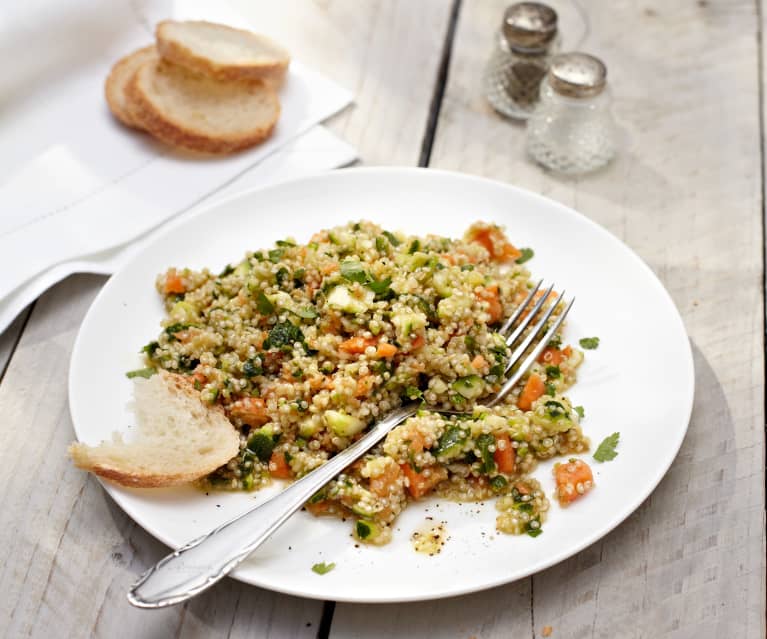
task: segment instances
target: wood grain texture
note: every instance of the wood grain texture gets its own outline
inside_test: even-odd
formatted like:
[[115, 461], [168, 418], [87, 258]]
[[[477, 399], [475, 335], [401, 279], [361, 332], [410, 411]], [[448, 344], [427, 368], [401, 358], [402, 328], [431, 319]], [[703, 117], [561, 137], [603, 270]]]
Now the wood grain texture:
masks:
[[[553, 626], [553, 637], [707, 637], [765, 637], [764, 434], [764, 380], [762, 219], [757, 24], [754, 2], [680, 2], [605, 0], [583, 2], [589, 22], [583, 49], [602, 57], [608, 66], [616, 116], [624, 136], [622, 152], [613, 164], [595, 175], [566, 179], [548, 173], [525, 159], [524, 127], [496, 115], [480, 95], [480, 74], [506, 1], [463, 0], [447, 84], [430, 165], [485, 175], [542, 193], [571, 206], [608, 228], [643, 257], [663, 281], [681, 312], [692, 341], [696, 368], [696, 400], [690, 429], [677, 460], [654, 494], [616, 531], [569, 560], [531, 578], [484, 594], [495, 602], [486, 607], [478, 594], [445, 602], [391, 606], [336, 606], [331, 637], [353, 637], [363, 621], [375, 637], [400, 637], [406, 629], [447, 614], [456, 624], [436, 622], [431, 637], [540, 637], [543, 626]], [[562, 3], [566, 44], [573, 9]], [[502, 602], [514, 602], [516, 614], [510, 614]], [[516, 604], [527, 593], [533, 593], [526, 605]]]
[[296, 60], [303, 61], [355, 93], [354, 104], [326, 123], [329, 128], [356, 147], [363, 162], [367, 164], [417, 164], [423, 135], [427, 120], [451, 6], [449, 0], [326, 0], [315, 2], [304, 0], [289, 0], [279, 3], [254, 3], [247, 0], [238, 0], [234, 4], [242, 14], [250, 17], [260, 30], [276, 38], [290, 50]]
[[74, 437], [67, 404], [66, 384], [71, 346], [85, 312], [105, 279], [98, 276], [74, 276], [53, 288], [38, 301], [0, 388], [0, 404], [3, 408], [3, 463], [0, 467], [0, 609], [0, 635], [7, 637], [187, 637], [316, 637], [323, 603], [276, 594], [228, 580], [188, 604], [159, 611], [144, 611], [130, 607], [124, 595], [137, 576], [167, 553], [167, 549], [137, 526], [111, 500], [95, 480], [75, 468], [63, 452]]

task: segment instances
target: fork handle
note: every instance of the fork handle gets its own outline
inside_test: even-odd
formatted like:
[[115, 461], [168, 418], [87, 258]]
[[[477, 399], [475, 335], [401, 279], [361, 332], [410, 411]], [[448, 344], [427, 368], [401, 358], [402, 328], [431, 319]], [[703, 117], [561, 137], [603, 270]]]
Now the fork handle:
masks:
[[165, 557], [141, 576], [128, 593], [130, 603], [141, 608], [159, 608], [183, 602], [210, 587], [224, 577], [280, 527], [283, 523], [321, 488], [378, 442], [392, 429], [417, 411], [417, 404], [408, 404], [390, 412], [360, 439], [319, 467], [292, 484], [277, 495], [194, 540]]

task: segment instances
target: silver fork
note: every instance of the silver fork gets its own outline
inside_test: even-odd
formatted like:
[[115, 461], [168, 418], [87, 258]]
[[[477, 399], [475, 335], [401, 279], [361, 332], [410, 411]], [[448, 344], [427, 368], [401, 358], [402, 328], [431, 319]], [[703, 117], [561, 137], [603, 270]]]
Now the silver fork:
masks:
[[[165, 557], [144, 573], [127, 593], [130, 604], [144, 608], [159, 608], [183, 602], [209, 588], [225, 576], [257, 548], [322, 487], [386, 436], [392, 429], [417, 412], [422, 404], [413, 402], [393, 410], [372, 427], [363, 437], [319, 467], [290, 485], [277, 495], [192, 541]], [[573, 305], [574, 297], [546, 330], [546, 325], [557, 307], [564, 299], [564, 290], [545, 311], [541, 312], [553, 289], [551, 285], [537, 301], [535, 295], [541, 287], [541, 280], [499, 330], [502, 335], [508, 334], [506, 342], [511, 349], [518, 340], [506, 366], [505, 373], [511, 373], [495, 396], [483, 404], [492, 406], [500, 402], [527, 372], [559, 328]], [[529, 326], [529, 333], [520, 341], [521, 336]], [[543, 333], [538, 342], [530, 349], [534, 341]], [[519, 363], [528, 350], [527, 357]]]

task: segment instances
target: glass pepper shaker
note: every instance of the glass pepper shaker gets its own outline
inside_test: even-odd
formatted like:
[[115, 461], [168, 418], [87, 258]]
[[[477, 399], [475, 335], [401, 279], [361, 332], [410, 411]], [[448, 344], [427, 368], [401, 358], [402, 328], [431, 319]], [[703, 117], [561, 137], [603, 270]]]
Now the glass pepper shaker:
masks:
[[585, 173], [599, 168], [604, 165], [614, 156], [616, 149], [616, 130], [609, 110], [610, 100], [606, 85], [607, 69], [598, 58], [582, 53], [564, 53], [556, 56], [552, 59], [548, 73], [541, 86], [540, 102], [527, 124], [527, 152], [535, 160], [546, 167], [567, 174]]
[[483, 91], [488, 101], [498, 112], [513, 118], [528, 119], [539, 97], [539, 87], [547, 71], [551, 57], [558, 46], [557, 15], [552, 8], [544, 4], [533, 2], [521, 2], [509, 6], [504, 13], [503, 24], [497, 36], [496, 44], [483, 76]]

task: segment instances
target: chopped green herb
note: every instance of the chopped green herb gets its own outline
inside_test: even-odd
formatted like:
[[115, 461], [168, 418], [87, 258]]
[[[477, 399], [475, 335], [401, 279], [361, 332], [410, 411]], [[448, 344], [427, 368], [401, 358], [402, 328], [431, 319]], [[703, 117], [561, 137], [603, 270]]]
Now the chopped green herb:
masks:
[[383, 235], [387, 238], [392, 245], [396, 247], [397, 246], [401, 244], [401, 242], [395, 235], [388, 231], [383, 231]]
[[225, 277], [229, 275], [234, 272], [235, 268], [230, 264], [227, 264], [226, 266], [220, 274], [219, 277]]
[[470, 335], [465, 335], [464, 342], [468, 352], [471, 356], [475, 356], [477, 349], [477, 343], [475, 338]]
[[165, 328], [165, 332], [170, 336], [172, 336], [176, 333], [181, 331], [189, 327], [189, 324], [181, 323], [175, 323]]
[[552, 383], [546, 383], [545, 386], [545, 393], [550, 396], [555, 396], [556, 392], [556, 388], [554, 384]]
[[499, 491], [504, 489], [508, 484], [507, 479], [501, 475], [497, 475], [491, 479], [489, 483], [494, 490]]
[[279, 240], [275, 242], [278, 247], [294, 247], [297, 245], [293, 242], [288, 240]]
[[340, 267], [341, 275], [346, 279], [350, 281], [365, 284], [368, 279], [368, 276], [364, 268], [360, 262], [351, 260], [346, 260], [341, 263]]
[[276, 282], [279, 287], [282, 287], [284, 283], [288, 280], [290, 276], [289, 272], [286, 268], [282, 267], [275, 273]]
[[271, 330], [263, 345], [264, 349], [275, 348], [290, 347], [296, 342], [304, 342], [304, 336], [301, 330], [291, 322], [285, 321], [276, 324]]
[[408, 250], [408, 254], [414, 254], [420, 249], [421, 245], [419, 240], [415, 239], [411, 244]]
[[408, 398], [412, 400], [422, 399], [423, 395], [422, 391], [417, 387], [413, 386], [409, 386], [405, 388], [405, 393]]
[[303, 267], [295, 270], [293, 274], [294, 286], [299, 287], [304, 284], [305, 280], [306, 271]]
[[382, 253], [387, 251], [386, 242], [386, 241], [382, 236], [381, 238], [380, 236], [376, 238], [375, 243], [376, 250], [377, 250]]
[[273, 304], [266, 296], [263, 291], [259, 291], [256, 297], [256, 305], [258, 310], [260, 314], [265, 316], [273, 313], [275, 309]]
[[265, 463], [268, 462], [272, 454], [274, 447], [274, 441], [270, 436], [262, 432], [255, 432], [248, 440], [246, 448], [257, 457], [260, 461]]
[[143, 347], [141, 352], [145, 353], [151, 357], [154, 356], [154, 352], [159, 348], [159, 343], [156, 341], [152, 341]]
[[376, 299], [385, 299], [388, 295], [392, 293], [390, 286], [392, 282], [391, 278], [388, 277], [382, 280], [376, 280], [372, 278], [368, 279], [366, 286], [372, 290], [376, 295]]
[[322, 563], [317, 563], [312, 566], [312, 571], [320, 575], [324, 575], [331, 571], [335, 568], [336, 564], [334, 563], [330, 563], [320, 562]]
[[148, 368], [139, 369], [127, 372], [126, 377], [130, 379], [138, 377], [148, 379], [157, 372], [156, 368], [152, 367], [146, 367]]
[[475, 267], [471, 264], [463, 264], [465, 265], [461, 265], [460, 270], [463, 271], [473, 271]]
[[619, 442], [620, 436], [620, 432], [615, 432], [607, 437], [602, 441], [593, 455], [593, 458], [597, 461], [604, 462], [613, 460], [618, 454], [615, 449]]
[[561, 375], [561, 372], [559, 366], [547, 366], [545, 370], [547, 377], [554, 379], [558, 379]]
[[575, 406], [574, 409], [577, 414], [578, 414], [579, 418], [583, 419], [585, 415], [584, 407], [582, 406]]
[[273, 263], [279, 263], [285, 252], [285, 249], [279, 248], [281, 249], [273, 249], [268, 251], [268, 259]]
[[564, 406], [560, 402], [551, 400], [545, 402], [544, 406], [549, 417], [553, 419], [567, 418], [568, 414]]
[[537, 528], [535, 529], [528, 529], [526, 532], [529, 536], [534, 538], [538, 536], [544, 532], [541, 528]]
[[521, 249], [521, 256], [515, 260], [517, 264], [522, 264], [530, 260], [534, 255], [533, 249], [525, 247]]
[[486, 474], [490, 474], [496, 471], [496, 465], [494, 459], [493, 454], [488, 448], [495, 445], [495, 438], [491, 435], [486, 433], [479, 436], [476, 440], [476, 445], [480, 452], [480, 456], [481, 462], [480, 471]]
[[559, 349], [561, 347], [562, 339], [560, 335], [556, 334], [549, 340], [548, 345], [548, 347], [555, 349]]
[[251, 378], [255, 376], [260, 375], [263, 373], [262, 361], [260, 356], [257, 356], [246, 361], [243, 365], [243, 373], [246, 378]]
[[598, 348], [600, 341], [599, 337], [586, 337], [588, 338], [583, 338], [578, 341], [581, 347], [588, 350], [592, 350]]

